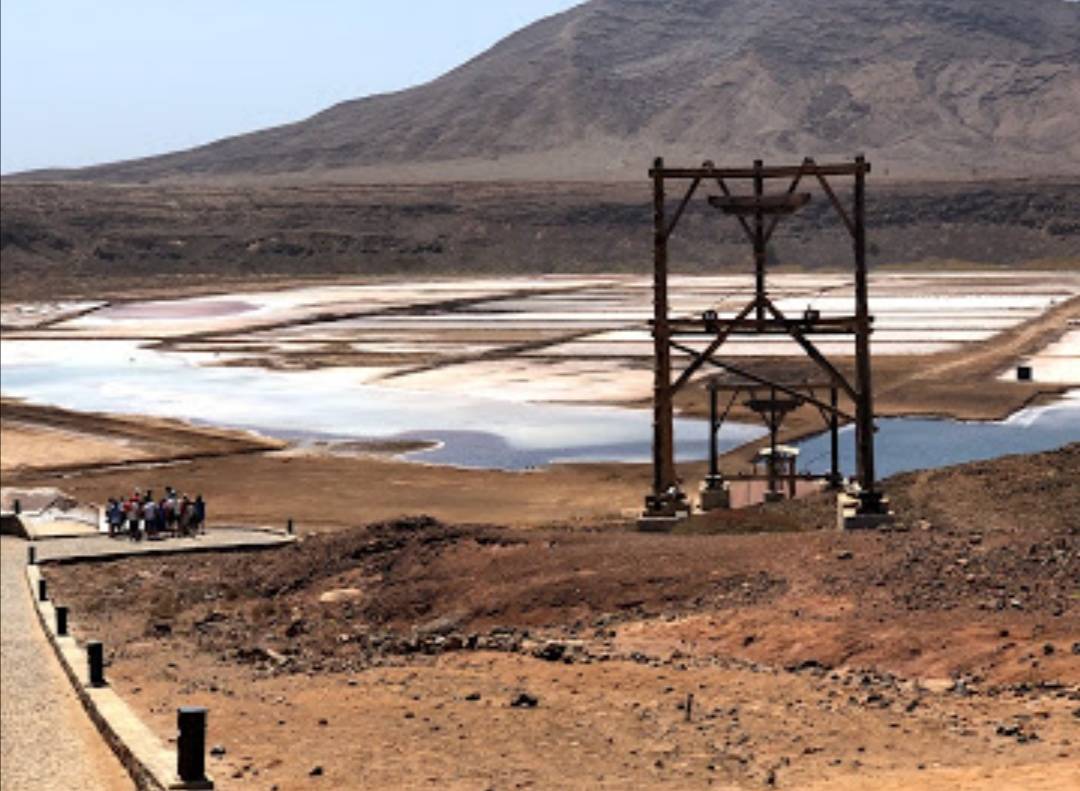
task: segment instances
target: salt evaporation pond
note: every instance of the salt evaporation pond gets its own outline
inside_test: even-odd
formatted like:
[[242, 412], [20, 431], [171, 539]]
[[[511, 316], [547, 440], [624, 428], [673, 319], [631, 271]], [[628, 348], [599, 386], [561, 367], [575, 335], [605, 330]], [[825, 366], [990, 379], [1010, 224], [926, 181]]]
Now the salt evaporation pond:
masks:
[[[211, 366], [213, 355], [161, 353], [129, 341], [2, 341], [2, 393], [69, 409], [172, 417], [213, 425], [252, 429], [269, 436], [300, 440], [421, 439], [438, 441], [438, 448], [405, 454], [410, 460], [480, 468], [525, 469], [562, 461], [645, 461], [650, 458], [651, 412], [643, 410], [520, 402], [382, 387], [364, 382], [365, 369], [282, 372], [250, 367]], [[876, 440], [878, 477], [915, 469], [937, 467], [1014, 453], [1039, 452], [1080, 440], [1080, 391], [1052, 405], [1023, 409], [1002, 422], [982, 422], [913, 418], [880, 418]], [[707, 452], [707, 425], [703, 420], [676, 420], [677, 457], [683, 461], [705, 459]], [[801, 443], [801, 466], [811, 472], [828, 472], [828, 436], [821, 435]], [[727, 424], [721, 435], [722, 452], [763, 436], [759, 426]], [[841, 433], [841, 461], [844, 474], [854, 474], [853, 429], [847, 426]]]
[[[334, 369], [282, 372], [249, 367], [211, 367], [209, 355], [161, 353], [128, 341], [3, 341], [2, 389], [4, 394], [69, 409], [172, 417], [214, 425], [249, 429], [285, 439], [348, 440], [376, 438], [436, 440], [439, 444], [434, 450], [406, 454], [409, 459], [433, 463], [483, 468], [524, 469], [561, 461], [644, 461], [650, 458], [651, 412], [610, 407], [558, 405], [475, 398], [453, 394], [412, 391], [364, 384], [362, 371]], [[677, 420], [678, 457], [685, 460], [705, 458], [708, 430], [704, 420]], [[727, 451], [764, 434], [758, 426], [731, 424], [721, 435], [721, 448]]]
[[[1072, 390], [1061, 400], [1045, 406], [1030, 407], [1019, 411], [1002, 421], [966, 421], [925, 418], [882, 418], [877, 421], [878, 430], [875, 436], [875, 465], [878, 478], [912, 470], [941, 467], [1013, 454], [1042, 452], [1080, 441], [1080, 390]], [[830, 456], [828, 434], [820, 434], [800, 444], [800, 468], [810, 472], [822, 474], [829, 472]], [[855, 471], [854, 428], [848, 425], [840, 432], [841, 470], [846, 475], [853, 475]]]

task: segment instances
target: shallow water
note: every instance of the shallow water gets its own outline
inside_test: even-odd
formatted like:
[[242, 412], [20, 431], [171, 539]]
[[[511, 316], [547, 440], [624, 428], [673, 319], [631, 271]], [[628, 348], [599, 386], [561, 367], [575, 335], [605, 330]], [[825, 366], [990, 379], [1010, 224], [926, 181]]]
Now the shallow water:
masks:
[[[916, 469], [934, 468], [1014, 454], [1032, 453], [1055, 449], [1071, 442], [1080, 442], [1080, 390], [1072, 391], [1062, 400], [1046, 406], [1032, 407], [1019, 411], [1003, 421], [961, 421], [948, 419], [884, 418], [877, 421], [878, 431], [875, 437], [875, 464], [878, 478]], [[829, 472], [829, 436], [822, 433], [800, 444], [800, 469], [820, 474]], [[848, 425], [840, 433], [841, 469], [846, 476], [855, 473], [854, 428]]]
[[[210, 356], [161, 353], [124, 341], [69, 342], [16, 341], [3, 343], [2, 385], [4, 394], [71, 409], [143, 414], [179, 418], [213, 425], [245, 428], [284, 438], [352, 439], [361, 438], [419, 438], [439, 440], [443, 445], [434, 450], [408, 454], [408, 458], [426, 462], [488, 468], [522, 469], [568, 460], [643, 461], [651, 457], [651, 411], [533, 403], [387, 388], [363, 383], [363, 372], [338, 369], [286, 372], [249, 368], [204, 366]], [[676, 428], [680, 458], [703, 458], [707, 447], [707, 426], [704, 421], [678, 419]], [[760, 427], [732, 424], [721, 434], [721, 448], [730, 449], [764, 434]]]
[[[246, 428], [282, 438], [339, 440], [380, 438], [437, 440], [440, 447], [404, 455], [408, 460], [482, 468], [525, 469], [562, 461], [647, 461], [651, 454], [651, 411], [523, 402], [443, 392], [436, 393], [375, 386], [365, 381], [377, 375], [378, 369], [331, 369], [284, 372], [245, 367], [214, 367], [211, 354], [160, 353], [130, 341], [3, 341], [2, 387], [4, 394], [71, 409], [173, 417], [213, 425]], [[1080, 439], [1080, 391], [1073, 391], [1067, 399], [1052, 405], [1022, 410], [1003, 422], [981, 422], [908, 418], [880, 419], [876, 455], [879, 478], [903, 471], [1055, 448]], [[704, 460], [707, 450], [707, 425], [703, 420], [676, 420], [677, 457], [681, 460]], [[828, 436], [822, 435], [802, 443], [801, 468], [819, 474], [828, 471]], [[759, 426], [727, 424], [719, 437], [722, 452], [764, 435]], [[841, 431], [842, 466], [845, 474], [854, 474], [853, 429]]]

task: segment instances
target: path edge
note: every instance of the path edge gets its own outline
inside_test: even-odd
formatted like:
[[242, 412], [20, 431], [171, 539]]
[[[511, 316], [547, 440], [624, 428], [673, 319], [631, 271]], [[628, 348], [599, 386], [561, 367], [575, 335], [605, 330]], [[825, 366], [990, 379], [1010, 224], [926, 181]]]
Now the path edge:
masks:
[[73, 637], [57, 635], [55, 628], [55, 608], [51, 601], [41, 601], [37, 593], [41, 573], [40, 566], [27, 564], [26, 579], [39, 623], [69, 681], [92, 722], [140, 791], [176, 791], [180, 789], [214, 789], [213, 781], [208, 774], [205, 783], [191, 784], [180, 781], [169, 763], [170, 752], [157, 736], [110, 686], [91, 687], [88, 682], [88, 669], [82, 665], [76, 664], [80, 656], [85, 660], [85, 649], [80, 647]]

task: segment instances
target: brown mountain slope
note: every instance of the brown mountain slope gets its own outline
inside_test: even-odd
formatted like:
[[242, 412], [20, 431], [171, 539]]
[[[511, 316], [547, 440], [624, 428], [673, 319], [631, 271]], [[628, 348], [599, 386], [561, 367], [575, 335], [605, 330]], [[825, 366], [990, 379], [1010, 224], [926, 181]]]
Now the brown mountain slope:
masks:
[[537, 22], [433, 82], [406, 91], [344, 102], [302, 122], [231, 138], [188, 151], [75, 171], [26, 174], [31, 176], [123, 181], [197, 177], [285, 176], [290, 177], [442, 180], [452, 178], [636, 179], [656, 153], [674, 160], [822, 157], [866, 151], [882, 175], [914, 178], [1080, 173], [1080, 5], [1059, 0], [669, 0], [592, 0], [570, 11]]

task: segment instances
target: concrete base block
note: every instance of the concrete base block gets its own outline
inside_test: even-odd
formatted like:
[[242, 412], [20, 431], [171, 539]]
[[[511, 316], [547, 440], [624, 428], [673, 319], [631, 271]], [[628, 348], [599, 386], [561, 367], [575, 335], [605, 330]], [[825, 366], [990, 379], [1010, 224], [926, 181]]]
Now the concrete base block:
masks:
[[215, 787], [212, 780], [196, 781], [187, 782], [176, 779], [168, 785], [169, 791], [212, 791]]
[[637, 519], [637, 528], [639, 532], [660, 533], [666, 533], [671, 532], [678, 525], [686, 520], [690, 515], [685, 512], [680, 512], [673, 516], [644, 514]]
[[890, 512], [885, 514], [855, 514], [843, 517], [843, 530], [860, 530], [879, 529], [888, 525], [894, 520], [894, 515]]
[[764, 495], [764, 503], [772, 503], [781, 502], [786, 499], [785, 495], [781, 492], [773, 492], [767, 491]]
[[710, 488], [707, 484], [700, 489], [700, 507], [702, 511], [709, 511], [730, 508], [730, 492], [728, 484], [724, 483], [722, 486]]
[[838, 530], [856, 530], [879, 529], [888, 525], [893, 522], [895, 515], [889, 508], [887, 498], [881, 498], [880, 505], [881, 510], [876, 512], [860, 512], [861, 501], [857, 492], [841, 491], [837, 496], [837, 524]]

